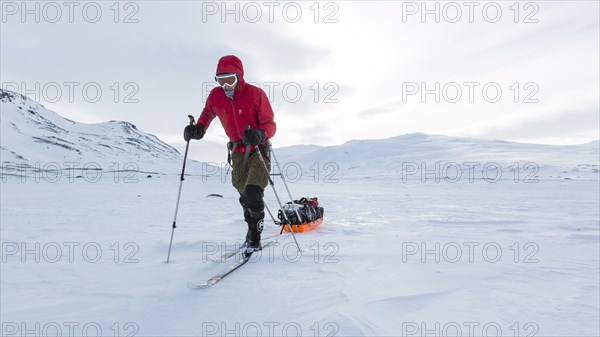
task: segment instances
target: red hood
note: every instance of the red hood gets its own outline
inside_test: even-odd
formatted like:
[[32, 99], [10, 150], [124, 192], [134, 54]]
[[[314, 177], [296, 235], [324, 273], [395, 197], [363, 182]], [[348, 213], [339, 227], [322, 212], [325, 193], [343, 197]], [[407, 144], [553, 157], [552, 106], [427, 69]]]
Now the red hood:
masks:
[[[206, 101], [203, 111], [198, 119], [197, 124], [204, 126], [205, 130], [208, 130], [211, 121], [218, 117], [228, 138], [233, 141], [241, 141], [244, 130], [246, 125], [250, 125], [251, 128], [264, 130], [266, 139], [269, 139], [275, 135], [276, 129], [276, 124], [274, 121], [274, 114], [268, 98], [266, 94], [261, 88], [249, 84], [246, 86], [243, 78], [244, 72], [241, 60], [237, 56], [229, 55], [221, 58], [218, 63], [216, 73], [235, 73], [239, 75], [238, 82], [238, 87], [231, 100], [219, 86], [213, 88]], [[243, 152], [246, 147], [238, 147], [235, 152]]]
[[243, 66], [241, 60], [237, 57], [233, 55], [222, 56], [218, 62], [216, 71], [216, 75], [224, 73], [234, 73], [238, 75], [239, 87], [243, 88], [245, 82], [243, 77], [244, 73]]

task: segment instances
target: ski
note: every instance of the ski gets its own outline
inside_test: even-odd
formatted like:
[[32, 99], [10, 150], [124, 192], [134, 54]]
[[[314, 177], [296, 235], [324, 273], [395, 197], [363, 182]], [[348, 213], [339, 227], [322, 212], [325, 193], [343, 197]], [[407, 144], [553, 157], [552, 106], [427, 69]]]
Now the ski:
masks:
[[[221, 254], [221, 256], [213, 258], [214, 257], [208, 257], [212, 262], [219, 263], [225, 262], [225, 261], [238, 254], [238, 252], [245, 248], [245, 244], [236, 244], [237, 249], [236, 247], [234, 250], [226, 252]], [[270, 236], [263, 239], [264, 240], [269, 240], [278, 237], [282, 237], [282, 240], [286, 238], [290, 235], [289, 234], [279, 235], [281, 234], [277, 234]]]
[[250, 255], [233, 264], [223, 271], [207, 280], [205, 283], [198, 285], [188, 281], [187, 287], [191, 289], [205, 289], [210, 287], [217, 283], [231, 273], [249, 261]]
[[235, 249], [234, 250], [229, 252], [223, 253], [220, 257], [216, 258], [209, 257], [210, 260], [216, 263], [223, 262], [224, 262], [228, 259], [234, 256], [241, 250], [246, 247], [242, 244], [243, 245], [235, 245], [239, 247]]
[[[188, 288], [193, 289], [205, 289], [210, 287], [217, 283], [230, 274], [234, 271], [238, 269], [249, 261], [253, 253], [245, 254], [244, 255], [241, 260], [237, 261], [233, 264], [229, 266], [223, 271], [208, 279], [205, 283], [198, 285], [191, 282], [187, 283]], [[266, 243], [262, 245], [261, 250], [262, 250], [278, 242], [278, 240], [274, 240]]]

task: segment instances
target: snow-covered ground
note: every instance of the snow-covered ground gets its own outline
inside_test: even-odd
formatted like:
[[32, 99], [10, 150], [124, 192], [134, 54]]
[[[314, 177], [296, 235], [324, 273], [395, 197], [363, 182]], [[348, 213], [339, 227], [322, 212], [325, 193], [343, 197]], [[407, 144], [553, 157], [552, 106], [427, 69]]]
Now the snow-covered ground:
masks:
[[[80, 333], [86, 324], [91, 336], [99, 325], [104, 335], [114, 335], [171, 336], [211, 335], [224, 336], [227, 331], [237, 331], [237, 335], [254, 336], [257, 326], [261, 336], [278, 335], [295, 336], [298, 328], [304, 336], [358, 336], [425, 335], [425, 329], [438, 329], [439, 334], [453, 335], [458, 327], [461, 335], [495, 335], [495, 329], [501, 329], [503, 335], [574, 336], [598, 334], [599, 284], [598, 181], [547, 180], [532, 184], [510, 182], [438, 183], [406, 182], [386, 178], [344, 179], [328, 184], [309, 181], [289, 185], [296, 195], [318, 195], [326, 210], [326, 222], [315, 231], [296, 236], [304, 251], [299, 257], [290, 238], [210, 289], [193, 291], [185, 287], [188, 280], [199, 284], [226, 266], [207, 260], [221, 244], [241, 241], [245, 231], [235, 192], [228, 182], [203, 182], [199, 175], [186, 178], [170, 264], [165, 263], [178, 182], [177, 174], [148, 178], [137, 175], [138, 183], [113, 182], [112, 177], [93, 184], [80, 180], [51, 183], [12, 179], [2, 184], [2, 317], [4, 333], [46, 326], [51, 332], [53, 322], [60, 324], [65, 337], [69, 322], [77, 322]], [[268, 192], [269, 205], [276, 208], [272, 192]], [[210, 193], [223, 194], [223, 198], [204, 197]], [[265, 231], [273, 234], [277, 229], [271, 224]]]
[[[101, 164], [136, 162], [144, 171], [82, 170], [83, 165], [60, 171], [36, 171], [34, 163], [65, 162], [50, 146], [44, 158], [28, 150], [27, 138], [7, 133], [5, 114], [9, 106], [3, 103], [2, 117], [1, 248], [0, 310], [3, 336], [82, 336], [240, 336], [482, 336], [591, 336], [600, 335], [600, 189], [598, 173], [598, 142], [570, 147], [545, 146], [414, 134], [381, 141], [355, 141], [334, 148], [303, 147], [302, 151], [286, 148], [277, 152], [288, 175], [294, 197], [317, 196], [325, 209], [325, 222], [314, 231], [296, 235], [303, 251], [300, 255], [289, 237], [208, 290], [189, 290], [186, 282], [201, 283], [230, 264], [211, 262], [221, 248], [230, 248], [246, 234], [242, 212], [228, 176], [218, 172], [207, 177], [198, 163], [189, 166], [183, 187], [170, 264], [165, 264], [179, 182], [181, 155], [166, 150], [153, 160], [150, 151], [141, 157], [127, 157], [128, 149], [115, 161], [108, 152]], [[271, 210], [279, 208], [270, 187], [265, 197]], [[76, 131], [68, 131], [58, 138], [75, 143]], [[275, 234], [279, 228], [267, 221], [265, 235]], [[109, 138], [120, 140], [125, 128], [116, 128]], [[56, 117], [50, 117], [41, 108], [36, 112], [57, 126]], [[281, 197], [288, 198], [279, 179], [274, 180]], [[78, 159], [83, 163], [98, 159], [89, 153]], [[88, 125], [88, 134], [98, 134], [98, 125]], [[154, 138], [136, 130], [145, 143]], [[85, 154], [84, 147], [71, 145]], [[223, 199], [206, 195], [221, 194]]]

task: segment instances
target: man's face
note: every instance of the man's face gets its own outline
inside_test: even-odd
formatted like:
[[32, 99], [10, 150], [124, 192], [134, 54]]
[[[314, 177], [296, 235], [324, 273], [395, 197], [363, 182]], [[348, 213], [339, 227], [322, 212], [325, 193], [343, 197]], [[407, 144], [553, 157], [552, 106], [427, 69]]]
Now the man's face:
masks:
[[220, 86], [225, 90], [232, 90], [236, 88], [237, 86], [238, 81], [237, 76], [236, 74], [220, 74], [215, 77], [216, 83]]

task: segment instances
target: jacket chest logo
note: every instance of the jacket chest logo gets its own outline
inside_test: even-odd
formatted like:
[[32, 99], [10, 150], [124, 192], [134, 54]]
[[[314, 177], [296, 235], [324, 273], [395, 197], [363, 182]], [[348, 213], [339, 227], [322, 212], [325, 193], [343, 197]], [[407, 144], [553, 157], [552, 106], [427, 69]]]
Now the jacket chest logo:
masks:
[[242, 109], [238, 109], [238, 113], [240, 116], [243, 112], [242, 111]]

